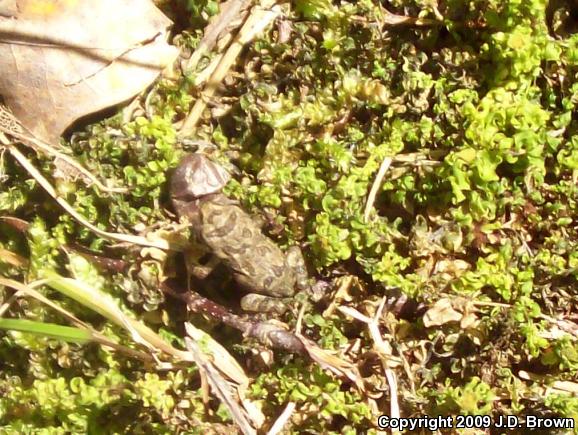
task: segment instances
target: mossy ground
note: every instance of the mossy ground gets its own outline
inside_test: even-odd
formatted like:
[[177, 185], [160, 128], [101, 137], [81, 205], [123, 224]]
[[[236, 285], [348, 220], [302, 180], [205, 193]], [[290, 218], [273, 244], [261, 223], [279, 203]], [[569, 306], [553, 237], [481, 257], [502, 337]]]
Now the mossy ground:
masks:
[[[272, 422], [289, 400], [297, 404], [290, 431], [365, 433], [375, 428], [377, 414], [389, 412], [387, 383], [366, 327], [335, 309], [330, 317], [320, 315], [329, 304], [348, 305], [371, 317], [383, 297], [409, 302], [415, 309], [396, 310], [393, 301], [380, 326], [392, 349], [402, 415], [504, 414], [578, 417], [578, 400], [557, 381], [577, 381], [578, 251], [577, 223], [578, 135], [578, 39], [576, 2], [533, 0], [369, 1], [298, 0], [281, 5], [284, 12], [270, 31], [247, 46], [200, 123], [196, 138], [217, 144], [219, 160], [238, 169], [226, 191], [252, 213], [266, 216], [266, 232], [281, 246], [302, 245], [313, 276], [339, 284], [351, 279], [348, 294], [331, 295], [304, 315], [305, 330], [312, 339], [358, 364], [370, 387], [371, 399], [302, 358], [276, 353], [274, 366], [256, 366], [259, 360], [237, 335], [217, 334], [255, 378], [251, 394]], [[6, 433], [101, 433], [194, 433], [207, 424], [217, 433], [231, 422], [216, 400], [204, 410], [197, 371], [149, 372], [138, 362], [94, 345], [79, 346], [11, 332], [2, 335], [0, 345], [0, 421]], [[38, 278], [49, 268], [76, 277], [112, 294], [123, 306], [176, 343], [181, 342], [184, 311], [160, 292], [157, 285], [173, 264], [126, 247], [114, 248], [65, 215], [20, 166], [6, 156], [0, 158], [0, 215], [17, 217], [31, 223], [24, 235], [0, 220], [0, 247], [29, 259], [28, 266], [16, 268], [0, 261], [0, 274], [22, 281]], [[192, 76], [160, 80], [150, 92], [152, 113], [124, 122], [119, 114], [74, 134], [67, 142], [71, 154], [94, 174], [130, 189], [126, 194], [102, 195], [76, 181], [51, 179], [81, 214], [105, 230], [131, 232], [170, 227], [172, 220], [167, 193], [167, 175], [192, 144], [178, 139], [173, 124], [182, 118], [199, 94]], [[194, 50], [209, 15], [217, 10], [216, 3], [166, 4], [169, 15], [176, 8], [189, 11], [190, 20], [180, 21], [181, 45]], [[59, 248], [72, 242], [131, 262], [128, 274], [102, 272]], [[32, 300], [19, 300], [5, 315], [64, 324], [59, 315]], [[92, 313], [62, 299], [75, 314], [121, 342], [130, 343], [130, 338]], [[422, 27], [386, 25], [384, 7], [396, 14], [444, 19], [441, 23]], [[365, 202], [385, 158], [393, 159], [367, 215]], [[55, 173], [52, 160], [28, 154], [47, 176]], [[290, 39], [279, 38], [288, 25], [291, 29]]]

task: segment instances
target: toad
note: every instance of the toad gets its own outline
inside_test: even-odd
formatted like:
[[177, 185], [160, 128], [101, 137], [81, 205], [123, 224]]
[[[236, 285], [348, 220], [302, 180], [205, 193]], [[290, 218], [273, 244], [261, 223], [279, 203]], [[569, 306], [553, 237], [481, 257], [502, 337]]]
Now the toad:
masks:
[[226, 171], [207, 157], [200, 154], [191, 154], [184, 157], [176, 169], [171, 180], [170, 193], [175, 210], [180, 218], [185, 218], [190, 222], [195, 239], [214, 257], [206, 266], [195, 266], [192, 271], [194, 275], [201, 278], [206, 276], [220, 262], [230, 270], [235, 281], [249, 293], [241, 299], [241, 308], [246, 311], [255, 312], [285, 312], [288, 300], [298, 291], [309, 289], [307, 273], [302, 253], [298, 247], [292, 247], [285, 253], [270, 239], [263, 234], [255, 219], [243, 210], [236, 201], [231, 200], [221, 192], [230, 177]]

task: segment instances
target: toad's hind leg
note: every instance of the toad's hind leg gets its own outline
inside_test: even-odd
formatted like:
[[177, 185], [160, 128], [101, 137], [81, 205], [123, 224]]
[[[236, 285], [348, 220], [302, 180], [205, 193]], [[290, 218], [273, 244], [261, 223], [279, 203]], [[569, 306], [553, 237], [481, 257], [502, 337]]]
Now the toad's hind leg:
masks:
[[250, 293], [241, 298], [240, 304], [244, 312], [263, 313], [275, 313], [280, 315], [286, 312], [288, 308], [287, 301], [281, 298], [267, 296], [254, 293]]
[[296, 287], [300, 290], [306, 290], [310, 288], [309, 277], [307, 271], [305, 261], [301, 249], [297, 246], [292, 246], [287, 250], [286, 255], [286, 265], [294, 271], [295, 275], [295, 279]]
[[319, 281], [312, 283], [308, 275], [304, 258], [301, 250], [296, 245], [287, 250], [286, 257], [286, 264], [294, 270], [295, 276], [295, 284], [299, 292], [297, 296], [304, 295], [306, 299], [316, 302], [320, 301], [326, 293], [329, 286], [327, 282]]

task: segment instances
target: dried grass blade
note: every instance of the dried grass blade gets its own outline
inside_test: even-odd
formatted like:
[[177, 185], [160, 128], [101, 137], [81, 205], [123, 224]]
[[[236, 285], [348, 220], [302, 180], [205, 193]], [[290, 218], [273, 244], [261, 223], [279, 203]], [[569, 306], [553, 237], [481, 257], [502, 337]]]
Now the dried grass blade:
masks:
[[238, 34], [230, 45], [211, 78], [205, 87], [200, 98], [196, 102], [184, 122], [179, 133], [183, 138], [192, 134], [206, 107], [208, 99], [212, 97], [216, 92], [218, 86], [224, 78], [235, 61], [238, 57], [244, 45], [251, 41], [254, 37], [269, 25], [280, 13], [279, 9], [274, 8], [275, 0], [264, 0], [261, 5], [254, 7], [250, 13]]
[[206, 358], [197, 342], [189, 337], [185, 338], [187, 347], [192, 355], [197, 365], [205, 374], [212, 391], [227, 408], [230, 412], [233, 419], [239, 428], [244, 434], [253, 435], [257, 433], [247, 418], [246, 412], [240, 404], [236, 389], [222, 377], [218, 370], [213, 363]]
[[107, 295], [91, 287], [80, 281], [74, 279], [62, 277], [56, 274], [52, 274], [52, 276], [45, 281], [46, 285], [77, 301], [86, 307], [98, 313], [119, 326], [123, 327], [128, 331], [135, 342], [144, 346], [154, 352], [162, 352], [183, 361], [192, 361], [190, 353], [175, 348], [164, 340], [148, 327], [142, 323], [125, 315], [112, 299]]
[[133, 235], [105, 232], [89, 222], [73, 208], [70, 204], [60, 197], [52, 185], [16, 147], [12, 146], [8, 146], [8, 150], [12, 155], [26, 170], [46, 191], [60, 206], [76, 220], [99, 236], [109, 239], [124, 242], [132, 243], [138, 245], [157, 248], [166, 250], [171, 248], [169, 242], [163, 239], [149, 240], [144, 237]]

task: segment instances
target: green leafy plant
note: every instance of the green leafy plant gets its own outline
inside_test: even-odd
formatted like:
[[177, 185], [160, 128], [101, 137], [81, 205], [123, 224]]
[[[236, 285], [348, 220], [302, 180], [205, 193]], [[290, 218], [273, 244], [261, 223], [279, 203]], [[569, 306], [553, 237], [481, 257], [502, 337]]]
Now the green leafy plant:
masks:
[[[67, 173], [49, 157], [27, 154], [69, 203], [99, 229], [157, 237], [187, 237], [187, 228], [176, 228], [166, 187], [172, 170], [183, 154], [196, 151], [196, 139], [217, 145], [213, 156], [234, 173], [225, 193], [250, 213], [264, 216], [264, 233], [281, 246], [300, 245], [313, 278], [354, 285], [332, 287], [303, 314], [303, 335], [361, 369], [367, 392], [322, 370], [307, 358], [275, 352], [275, 361], [242, 344], [231, 346], [240, 363], [252, 371], [251, 395], [271, 423], [290, 401], [296, 405], [286, 429], [293, 432], [354, 433], [375, 430], [376, 413], [389, 413], [385, 368], [396, 374], [401, 414], [553, 414], [577, 418], [577, 400], [563, 392], [543, 394], [555, 384], [570, 389], [578, 373], [575, 338], [570, 326], [578, 304], [578, 229], [578, 120], [578, 36], [571, 20], [576, 12], [570, 2], [554, 6], [546, 0], [453, 0], [438, 3], [424, 0], [356, 1], [297, 0], [260, 38], [250, 42], [214, 97], [192, 137], [179, 137], [177, 127], [201, 93], [196, 83], [219, 53], [210, 53], [187, 75], [161, 78], [147, 93], [146, 110], [135, 117], [119, 114], [75, 132], [62, 147], [107, 185], [125, 187], [128, 191], [106, 195]], [[0, 378], [0, 423], [9, 432], [81, 433], [100, 423], [108, 432], [168, 433], [194, 431], [201, 423], [229, 424], [232, 415], [215, 401], [205, 402], [196, 370], [155, 371], [133, 352], [141, 339], [170, 353], [183, 346], [184, 307], [163, 295], [158, 284], [167, 277], [181, 279], [179, 254], [115, 245], [90, 231], [66, 213], [0, 148], [0, 272], [5, 280], [33, 286], [43, 295], [93, 329], [65, 324], [61, 312], [2, 283], [0, 354], [4, 366]], [[195, 49], [219, 5], [213, 1], [164, 3], [169, 12], [188, 10], [191, 16], [178, 22], [188, 28], [177, 39], [185, 54]], [[100, 269], [75, 251], [75, 244], [128, 266], [120, 273]], [[384, 301], [378, 326], [383, 343], [377, 344], [352, 312], [372, 318]], [[95, 332], [126, 350], [114, 352], [98, 343]], [[421, 26], [393, 24], [404, 15], [425, 20]], [[242, 340], [224, 328], [214, 328], [225, 342]], [[441, 300], [449, 304], [441, 314], [430, 310]]]

